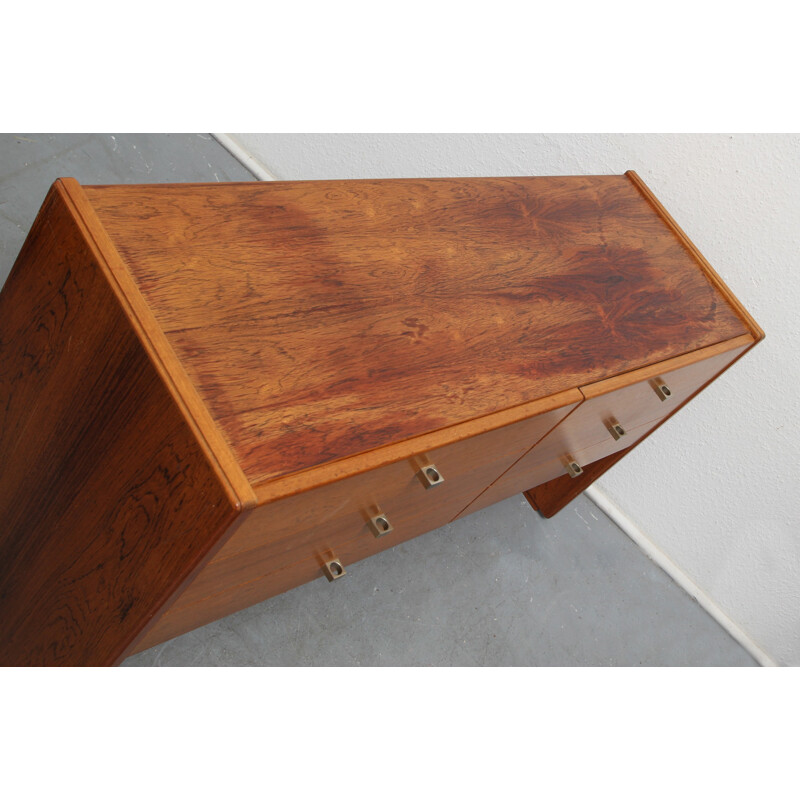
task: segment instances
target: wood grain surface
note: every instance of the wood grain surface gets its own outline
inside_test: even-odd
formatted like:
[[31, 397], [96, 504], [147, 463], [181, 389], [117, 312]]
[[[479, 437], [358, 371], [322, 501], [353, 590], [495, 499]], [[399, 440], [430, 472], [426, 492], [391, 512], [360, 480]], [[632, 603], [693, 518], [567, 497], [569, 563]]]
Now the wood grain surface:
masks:
[[626, 176], [514, 178], [85, 187], [86, 195], [174, 350], [253, 485], [459, 423], [741, 335], [748, 328], [651, 203]]
[[236, 515], [223, 487], [145, 353], [60, 185], [51, 190], [0, 295], [0, 646], [0, 665], [106, 665], [118, 662], [157, 611], [202, 562]]

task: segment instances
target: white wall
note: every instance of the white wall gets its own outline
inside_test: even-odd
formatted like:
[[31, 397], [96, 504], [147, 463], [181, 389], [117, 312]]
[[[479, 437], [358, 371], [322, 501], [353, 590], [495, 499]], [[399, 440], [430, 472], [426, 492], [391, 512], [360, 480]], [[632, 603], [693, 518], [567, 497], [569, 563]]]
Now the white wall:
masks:
[[800, 516], [796, 492], [800, 476], [800, 401], [800, 344], [797, 337], [800, 303], [800, 135], [622, 135], [618, 134], [510, 135], [300, 135], [234, 134], [234, 138], [278, 179], [525, 175], [619, 174], [630, 168], [637, 171], [765, 330], [766, 340], [601, 480], [599, 487], [635, 522], [649, 540], [713, 601], [752, 641], [779, 664], [800, 665]]

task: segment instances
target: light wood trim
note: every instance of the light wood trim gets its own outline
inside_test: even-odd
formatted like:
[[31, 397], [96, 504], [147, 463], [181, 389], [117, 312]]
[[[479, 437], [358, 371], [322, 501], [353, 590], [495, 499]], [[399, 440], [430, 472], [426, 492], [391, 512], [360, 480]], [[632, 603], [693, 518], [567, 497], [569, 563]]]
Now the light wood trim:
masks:
[[645, 381], [658, 377], [662, 374], [698, 363], [735, 349], [756, 343], [753, 337], [748, 334], [744, 334], [738, 337], [645, 367], [641, 368], [581, 387], [581, 391], [586, 399], [600, 396]]
[[699, 250], [635, 171], [629, 169], [625, 174], [651, 205], [688, 251], [692, 254], [715, 288], [719, 290], [750, 330], [756, 342], [762, 340], [765, 336], [764, 332]]
[[444, 446], [551, 411], [564, 406], [581, 402], [585, 398], [579, 389], [571, 389], [553, 395], [462, 423], [336, 461], [323, 464], [305, 471], [281, 477], [253, 487], [259, 505], [301, 492], [311, 488], [349, 477]]
[[215, 470], [235, 509], [250, 508], [256, 504], [256, 496], [219, 427], [215, 423], [131, 277], [123, 260], [94, 211], [79, 182], [73, 178], [61, 178], [56, 181], [57, 189], [73, 212], [75, 218], [107, 279], [157, 371], [196, 437], [204, 453]]
[[417, 437], [316, 467], [254, 486], [254, 491], [259, 505], [376, 468], [500, 427], [576, 402], [614, 390], [705, 359], [754, 342], [753, 337], [744, 335], [643, 368], [639, 368], [574, 390], [566, 391]]

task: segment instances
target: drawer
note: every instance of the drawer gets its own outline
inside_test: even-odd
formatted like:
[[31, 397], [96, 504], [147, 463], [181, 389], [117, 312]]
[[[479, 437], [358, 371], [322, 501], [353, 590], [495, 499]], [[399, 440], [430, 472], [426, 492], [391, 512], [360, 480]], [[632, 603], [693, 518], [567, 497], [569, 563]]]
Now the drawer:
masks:
[[[353, 533], [371, 533], [370, 518], [384, 514], [396, 533], [410, 531], [413, 535], [448, 523], [455, 514], [496, 479], [529, 448], [543, 437], [576, 407], [581, 397], [579, 392], [563, 393], [563, 402], [545, 413], [485, 432], [360, 474], [311, 489], [256, 508], [210, 563], [223, 561], [245, 551], [266, 547], [276, 554], [289, 551], [324, 538], [328, 543], [350, 538]], [[422, 478], [421, 470], [434, 468], [442, 480], [429, 486]]]
[[[348, 540], [336, 541], [335, 550], [326, 548], [324, 542], [299, 547], [289, 553], [289, 557], [278, 560], [270, 558], [263, 548], [248, 552], [251, 557], [250, 579], [243, 583], [237, 582], [231, 573], [225, 582], [220, 582], [208, 593], [209, 586], [201, 584], [203, 591], [196, 591], [194, 585], [164, 615], [137, 645], [136, 652], [147, 649], [190, 630], [194, 629], [278, 595], [323, 576], [323, 568], [326, 558], [336, 557], [347, 569], [357, 562], [414, 537], [406, 530], [398, 536], [388, 535], [381, 538], [357, 534]], [[217, 572], [217, 578], [224, 577]], [[227, 566], [232, 566], [230, 558]]]
[[362, 529], [346, 538], [345, 533], [338, 537], [323, 535], [283, 554], [278, 558], [274, 557], [265, 546], [240, 554], [248, 559], [246, 570], [237, 557], [215, 563], [211, 569], [200, 573], [199, 577], [137, 645], [137, 652], [278, 595], [323, 576], [323, 566], [328, 559], [336, 558], [347, 571], [355, 563], [413, 538], [420, 533], [405, 529], [377, 538]]
[[628, 447], [643, 437], [718, 374], [751, 345], [725, 347], [726, 343], [581, 388], [586, 400], [535, 446], [525, 454], [457, 516], [463, 516], [568, 473], [567, 464], [571, 461], [584, 466]]
[[[321, 486], [255, 508], [214, 558], [201, 570], [163, 618], [164, 626], [184, 612], [200, 619], [194, 627], [258, 602], [323, 574], [321, 566], [333, 553], [346, 564], [448, 523], [458, 513], [576, 407], [582, 396], [578, 390], [562, 393], [557, 407], [541, 414], [344, 479]], [[139, 646], [141, 650], [158, 642], [160, 622]], [[380, 536], [374, 520], [381, 516], [392, 528]], [[432, 469], [440, 479], [428, 484], [420, 473]]]

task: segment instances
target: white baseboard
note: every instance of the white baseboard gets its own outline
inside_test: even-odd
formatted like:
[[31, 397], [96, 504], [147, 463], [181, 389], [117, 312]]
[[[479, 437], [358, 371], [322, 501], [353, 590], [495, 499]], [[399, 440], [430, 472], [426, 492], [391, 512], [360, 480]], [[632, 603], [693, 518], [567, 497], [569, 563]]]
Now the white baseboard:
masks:
[[766, 653], [729, 617], [717, 606], [713, 599], [706, 594], [688, 575], [652, 542], [637, 524], [632, 520], [596, 486], [592, 486], [584, 492], [597, 506], [643, 550], [645, 554], [663, 570], [708, 613], [743, 647], [763, 666], [776, 667], [777, 663]]
[[278, 179], [273, 174], [250, 153], [246, 150], [233, 138], [229, 134], [221, 133], [211, 133], [212, 136], [225, 148], [247, 169], [256, 177], [260, 180], [269, 181], [273, 181]]
[[[584, 492], [596, 505], [644, 551], [646, 555], [671, 577], [677, 584], [700, 604], [723, 628], [763, 666], [778, 666], [775, 662], [730, 619], [703, 590], [698, 587], [673, 561], [656, 546], [636, 524], [597, 487], [593, 486]], [[277, 180], [270, 172], [232, 137], [223, 133], [212, 133], [213, 137], [260, 180]]]

